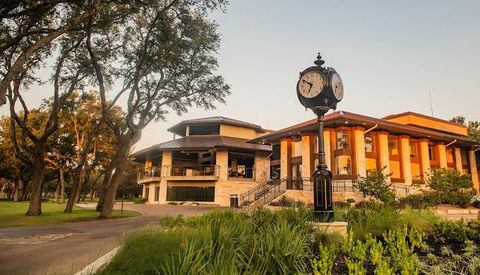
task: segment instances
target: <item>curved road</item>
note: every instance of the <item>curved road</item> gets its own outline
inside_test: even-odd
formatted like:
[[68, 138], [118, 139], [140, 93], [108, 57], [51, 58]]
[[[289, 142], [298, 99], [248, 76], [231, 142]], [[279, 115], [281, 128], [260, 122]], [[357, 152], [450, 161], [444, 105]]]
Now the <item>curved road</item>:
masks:
[[0, 274], [72, 274], [82, 269], [90, 263], [119, 245], [121, 238], [123, 234], [149, 224], [156, 224], [159, 218], [163, 216], [176, 216], [181, 214], [187, 217], [197, 215], [221, 208], [210, 206], [201, 206], [141, 205], [125, 204], [123, 209], [139, 211], [144, 215], [138, 217], [82, 222], [77, 222], [48, 226], [24, 227], [13, 227], [0, 229]]

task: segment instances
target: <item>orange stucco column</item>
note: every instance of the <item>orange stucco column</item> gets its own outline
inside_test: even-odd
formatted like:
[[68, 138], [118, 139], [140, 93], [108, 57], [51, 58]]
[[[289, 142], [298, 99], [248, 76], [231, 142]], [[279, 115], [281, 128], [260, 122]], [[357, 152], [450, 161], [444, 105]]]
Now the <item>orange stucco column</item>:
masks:
[[360, 127], [356, 127], [353, 129], [354, 145], [354, 159], [356, 170], [357, 175], [360, 177], [366, 177], [366, 164], [365, 145], [364, 128]]
[[[283, 179], [291, 178], [291, 171], [290, 167], [292, 151], [292, 143], [291, 139], [282, 139], [280, 142], [280, 178]], [[282, 189], [286, 189], [286, 182], [283, 182], [281, 187]]]
[[313, 160], [314, 158], [313, 145], [314, 139], [312, 135], [302, 135], [302, 166], [301, 168], [302, 178], [310, 178], [312, 175], [314, 168], [314, 164]]
[[[325, 129], [323, 133], [324, 139], [324, 144], [325, 158], [325, 162], [329, 170], [333, 173], [331, 163], [332, 149], [331, 142], [331, 138], [330, 140], [331, 135], [330, 133], [331, 129]], [[314, 153], [318, 154], [318, 151]]]
[[403, 176], [403, 177], [405, 184], [411, 185], [412, 183], [412, 177], [410, 153], [409, 136], [404, 136], [404, 135], [399, 137], [400, 149], [401, 150], [400, 154], [400, 158]]
[[473, 186], [477, 193], [477, 194], [480, 193], [480, 186], [479, 181], [477, 168], [477, 164], [476, 155], [474, 150], [470, 150], [469, 153], [469, 158], [471, 174]]
[[437, 153], [438, 151], [439, 167], [442, 168], [447, 168], [447, 163], [446, 148], [444, 144], [443, 143], [439, 143], [435, 145], [436, 149]]
[[[377, 132], [378, 144], [378, 162], [380, 167], [378, 168], [382, 169], [385, 167], [383, 171], [386, 175], [390, 174], [390, 163], [389, 159], [388, 140], [388, 132], [386, 132], [380, 131], [382, 132]], [[388, 181], [390, 181], [390, 177], [389, 176]]]
[[461, 148], [456, 147], [455, 150], [455, 166], [456, 170], [463, 173], [462, 161]]
[[423, 176], [424, 181], [428, 178], [428, 174], [430, 173], [431, 166], [430, 168], [430, 160], [428, 144], [428, 140], [426, 139], [422, 139], [419, 141], [420, 149], [420, 158], [421, 172]]
[[173, 160], [172, 151], [163, 151], [162, 154], [162, 161], [161, 165], [162, 165], [161, 173], [162, 179], [160, 183], [159, 198], [159, 204], [165, 204], [167, 201], [167, 182], [164, 178], [165, 176], [169, 176], [170, 174], [171, 165], [173, 164]]

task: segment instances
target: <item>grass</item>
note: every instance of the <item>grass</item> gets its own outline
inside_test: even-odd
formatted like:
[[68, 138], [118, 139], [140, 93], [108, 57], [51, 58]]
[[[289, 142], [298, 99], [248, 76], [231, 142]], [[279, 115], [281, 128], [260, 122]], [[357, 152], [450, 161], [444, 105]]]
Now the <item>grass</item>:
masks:
[[[38, 216], [26, 216], [25, 214], [27, 211], [29, 202], [22, 202], [0, 201], [0, 228], [4, 227], [23, 226], [29, 226], [48, 225], [69, 222], [93, 220], [98, 217], [98, 213], [93, 210], [88, 210], [77, 207], [74, 207], [73, 213], [67, 214], [63, 212], [65, 208], [66, 204], [58, 204], [51, 202], [42, 202], [42, 215]], [[112, 218], [120, 218], [138, 216], [140, 213], [133, 211], [124, 210], [121, 215], [119, 210], [114, 210], [112, 214]]]
[[303, 274], [308, 273], [310, 264], [309, 259], [312, 254], [311, 248], [313, 244], [310, 237], [313, 231], [312, 226], [306, 222], [312, 217], [312, 212], [304, 209], [298, 211], [286, 209], [278, 211], [259, 210], [248, 213], [240, 213], [232, 211], [212, 212], [185, 220], [181, 217], [177, 218], [166, 218], [161, 221], [162, 228], [158, 229], [150, 228], [144, 229], [131, 234], [125, 238], [121, 249], [112, 262], [99, 274]]

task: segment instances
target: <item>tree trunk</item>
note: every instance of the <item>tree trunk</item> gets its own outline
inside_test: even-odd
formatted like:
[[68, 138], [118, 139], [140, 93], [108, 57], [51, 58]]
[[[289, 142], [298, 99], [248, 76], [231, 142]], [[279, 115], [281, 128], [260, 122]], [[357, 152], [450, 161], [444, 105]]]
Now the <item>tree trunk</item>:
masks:
[[20, 177], [18, 174], [15, 178], [14, 191], [13, 200], [14, 202], [18, 202], [19, 201], [20, 193]]
[[28, 216], [37, 216], [42, 213], [41, 208], [41, 198], [43, 187], [43, 178], [45, 169], [44, 156], [43, 149], [37, 148], [35, 153], [34, 168], [33, 176], [31, 184], [31, 196], [28, 210], [26, 214]]
[[54, 195], [54, 199], [55, 203], [57, 203], [58, 205], [59, 201], [60, 185], [61, 185], [60, 182], [60, 178], [59, 180], [58, 178], [57, 183]]
[[64, 170], [62, 169], [60, 169], [60, 178], [61, 188], [60, 195], [62, 205], [64, 202], [65, 204], [65, 185]]
[[114, 203], [115, 198], [118, 187], [123, 179], [124, 180], [123, 174], [125, 165], [128, 158], [128, 155], [133, 144], [135, 144], [140, 138], [141, 130], [128, 134], [123, 142], [119, 142], [119, 149], [115, 155], [112, 159], [112, 163], [115, 171], [114, 171], [109, 184], [106, 187], [104, 197], [103, 207], [99, 216], [99, 218], [110, 218], [113, 209]]
[[66, 213], [72, 213], [74, 204], [77, 202], [77, 199], [81, 190], [81, 184], [82, 180], [81, 179], [83, 175], [83, 167], [78, 167], [78, 168], [73, 179], [73, 184], [66, 207], [64, 211]]
[[81, 198], [82, 190], [85, 180], [85, 167], [82, 167], [80, 171], [80, 174], [78, 179], [78, 183], [75, 190], [75, 203], [79, 203]]

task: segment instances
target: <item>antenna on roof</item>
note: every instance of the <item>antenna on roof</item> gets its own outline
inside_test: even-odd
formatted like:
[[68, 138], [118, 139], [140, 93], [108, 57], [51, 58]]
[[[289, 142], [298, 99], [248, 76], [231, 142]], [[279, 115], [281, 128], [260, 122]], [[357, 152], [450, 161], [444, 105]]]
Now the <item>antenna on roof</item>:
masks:
[[430, 102], [431, 116], [434, 117], [433, 105], [432, 101], [431, 92], [429, 88], [429, 96]]

